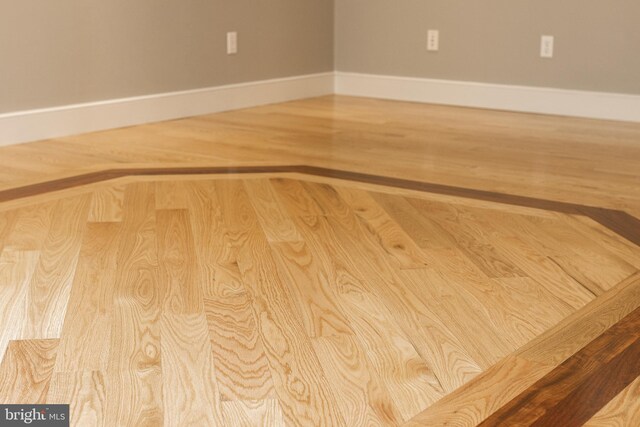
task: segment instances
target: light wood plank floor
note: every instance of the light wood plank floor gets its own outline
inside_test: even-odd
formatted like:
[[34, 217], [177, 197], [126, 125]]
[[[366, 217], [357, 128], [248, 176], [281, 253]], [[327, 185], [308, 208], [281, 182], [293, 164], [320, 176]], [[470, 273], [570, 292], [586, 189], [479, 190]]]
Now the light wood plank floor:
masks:
[[[0, 203], [0, 403], [70, 403], [73, 425], [403, 425], [476, 425], [640, 306], [640, 247], [583, 215], [296, 173], [245, 174], [127, 177]], [[4, 189], [126, 165], [132, 166], [307, 164], [627, 211], [640, 217], [640, 125], [499, 112], [342, 97], [325, 97], [232, 112], [0, 148], [0, 187]], [[637, 380], [595, 413], [590, 425], [632, 425], [637, 408]]]
[[66, 174], [79, 169], [117, 163], [173, 164], [180, 163], [203, 163], [208, 165], [273, 164], [303, 164], [362, 171], [472, 188], [567, 201], [590, 205], [620, 208], [636, 213], [640, 213], [640, 175], [637, 168], [640, 155], [640, 124], [514, 113], [336, 96], [318, 98], [52, 140], [0, 148], [0, 187], [5, 188]]

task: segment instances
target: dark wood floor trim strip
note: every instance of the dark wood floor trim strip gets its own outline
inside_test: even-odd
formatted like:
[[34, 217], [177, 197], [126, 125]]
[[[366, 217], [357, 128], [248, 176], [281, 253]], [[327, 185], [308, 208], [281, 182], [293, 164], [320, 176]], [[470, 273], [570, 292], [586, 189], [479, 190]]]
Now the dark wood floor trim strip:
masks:
[[128, 176], [176, 175], [222, 174], [266, 173], [287, 172], [288, 166], [270, 166], [264, 167], [245, 166], [241, 167], [202, 167], [136, 168], [109, 169], [102, 171], [92, 172], [28, 185], [4, 190], [0, 191], [0, 203], [4, 202], [72, 188], [84, 185], [91, 184]]
[[298, 173], [387, 186], [437, 194], [447, 195], [540, 209], [564, 213], [586, 215], [640, 247], [640, 220], [622, 211], [523, 196], [459, 187], [356, 172], [302, 165], [279, 166], [201, 167], [162, 167], [109, 169], [104, 171], [93, 172], [0, 191], [0, 203], [23, 198], [127, 176], [180, 175], [219, 174], [276, 173]]
[[589, 217], [607, 228], [624, 237], [628, 240], [639, 246], [640, 246], [640, 220], [624, 211], [612, 210], [593, 207], [583, 208], [583, 214]]
[[307, 174], [388, 186], [419, 191], [474, 199], [533, 208], [570, 214], [586, 215], [602, 225], [610, 229], [640, 247], [640, 220], [622, 211], [536, 198], [467, 188], [444, 185], [362, 173], [306, 166], [298, 166]]
[[437, 194], [454, 196], [527, 207], [572, 214], [579, 214], [581, 208], [590, 208], [586, 206], [516, 195], [438, 184], [362, 173], [305, 166], [301, 166], [303, 173], [314, 175], [387, 186]]
[[586, 346], [480, 424], [484, 427], [510, 425], [544, 426], [557, 425], [565, 427], [581, 426], [640, 375], [640, 308], [637, 308]]
[[[482, 426], [507, 425], [561, 425], [568, 427], [581, 425], [640, 375], [640, 308], [638, 308], [548, 374], [483, 422]], [[27, 197], [128, 176], [224, 174], [284, 173], [298, 173], [439, 194], [587, 216], [639, 246], [640, 242], [640, 220], [622, 211], [515, 195], [368, 174], [302, 165], [281, 166], [130, 168], [112, 169], [88, 173], [0, 191], [0, 203]]]

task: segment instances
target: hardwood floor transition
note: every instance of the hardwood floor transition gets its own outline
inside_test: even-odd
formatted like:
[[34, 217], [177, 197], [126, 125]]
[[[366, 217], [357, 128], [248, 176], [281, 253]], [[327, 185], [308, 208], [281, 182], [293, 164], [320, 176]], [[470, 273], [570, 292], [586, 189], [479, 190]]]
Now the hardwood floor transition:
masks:
[[332, 96], [0, 148], [0, 380], [0, 403], [70, 403], [72, 425], [140, 426], [415, 425], [634, 425], [639, 416], [640, 330], [640, 125]]

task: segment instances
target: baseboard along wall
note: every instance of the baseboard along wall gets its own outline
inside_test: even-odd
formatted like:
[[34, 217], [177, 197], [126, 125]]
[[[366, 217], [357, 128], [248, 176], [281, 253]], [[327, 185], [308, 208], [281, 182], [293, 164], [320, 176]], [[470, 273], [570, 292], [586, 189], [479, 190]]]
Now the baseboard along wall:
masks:
[[623, 121], [640, 122], [640, 96], [622, 94], [457, 81], [339, 72], [322, 73], [175, 92], [0, 114], [0, 146], [160, 121], [332, 94], [515, 111]]

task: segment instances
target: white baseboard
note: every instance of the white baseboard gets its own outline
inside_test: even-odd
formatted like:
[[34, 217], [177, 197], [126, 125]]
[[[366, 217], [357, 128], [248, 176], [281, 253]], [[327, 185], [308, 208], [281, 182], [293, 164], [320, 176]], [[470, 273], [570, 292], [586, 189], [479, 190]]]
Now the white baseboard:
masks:
[[329, 94], [333, 93], [334, 72], [322, 73], [192, 90], [135, 97], [41, 109], [0, 114], [0, 146], [120, 127], [230, 110]]
[[339, 72], [323, 73], [159, 94], [0, 114], [0, 146], [159, 121], [212, 113], [330, 94], [357, 96], [537, 113], [640, 122], [640, 96], [620, 94], [480, 83]]
[[335, 93], [341, 95], [358, 96], [420, 102], [505, 110], [602, 119], [640, 122], [640, 96], [601, 92], [595, 92], [533, 87], [444, 80], [336, 72], [335, 81]]

